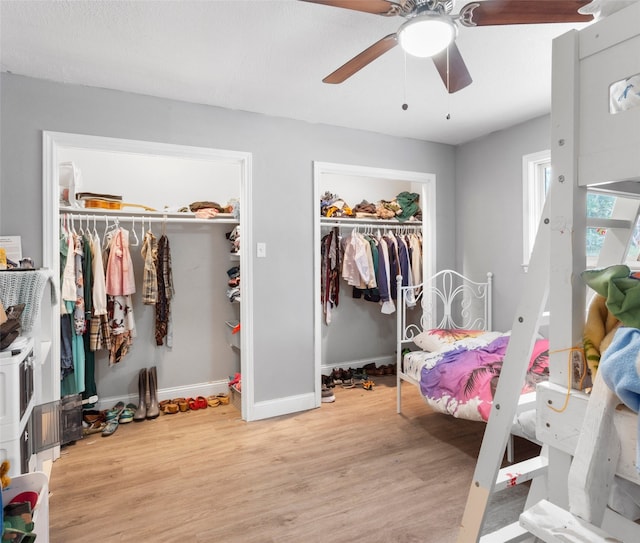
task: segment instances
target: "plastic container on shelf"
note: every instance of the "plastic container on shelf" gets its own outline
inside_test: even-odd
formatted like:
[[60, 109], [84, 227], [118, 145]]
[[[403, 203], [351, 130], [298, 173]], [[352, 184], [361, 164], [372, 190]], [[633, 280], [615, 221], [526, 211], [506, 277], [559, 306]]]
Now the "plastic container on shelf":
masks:
[[229, 389], [230, 398], [230, 402], [238, 411], [242, 412], [241, 395], [241, 391], [234, 386], [230, 386]]
[[227, 340], [230, 346], [235, 348], [240, 349], [241, 344], [240, 325], [239, 321], [225, 321], [226, 324]]

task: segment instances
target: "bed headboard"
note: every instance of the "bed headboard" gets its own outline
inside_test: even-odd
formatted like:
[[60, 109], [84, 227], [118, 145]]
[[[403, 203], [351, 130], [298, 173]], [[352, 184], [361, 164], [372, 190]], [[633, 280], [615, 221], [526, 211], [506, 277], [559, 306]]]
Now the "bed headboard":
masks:
[[399, 341], [409, 341], [422, 331], [435, 328], [452, 329], [473, 329], [492, 330], [492, 273], [488, 273], [486, 282], [476, 282], [453, 270], [442, 270], [426, 280], [418, 286], [402, 286], [402, 276], [397, 276], [397, 301], [398, 337]]

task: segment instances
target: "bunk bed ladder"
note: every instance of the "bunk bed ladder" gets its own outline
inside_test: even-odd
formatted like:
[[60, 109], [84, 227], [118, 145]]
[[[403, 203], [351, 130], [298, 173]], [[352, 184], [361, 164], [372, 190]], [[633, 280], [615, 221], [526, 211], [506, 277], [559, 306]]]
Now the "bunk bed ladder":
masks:
[[[529, 494], [531, 499], [542, 499], [546, 493], [546, 454], [542, 454], [533, 462], [516, 464], [500, 470], [501, 463], [511, 430], [528, 364], [547, 300], [549, 288], [549, 266], [550, 242], [549, 197], [546, 201], [533, 250], [521, 300], [515, 316], [502, 370], [497, 387], [492, 408], [483, 439], [472, 481], [458, 537], [458, 543], [474, 543], [478, 541], [483, 526], [489, 500], [493, 492], [498, 490], [507, 491], [517, 483], [532, 480]], [[522, 541], [531, 536], [517, 522], [482, 538], [483, 542], [492, 542]], [[506, 478], [511, 483], [502, 484]], [[554, 192], [554, 184], [549, 191]]]
[[[520, 518], [522, 528], [540, 540], [549, 543], [563, 543], [567, 541], [588, 541], [592, 543], [613, 543], [640, 541], [640, 526], [609, 508], [608, 504], [613, 485], [627, 484], [613, 481], [621, 462], [630, 465], [629, 459], [621, 459], [622, 441], [620, 435], [626, 436], [624, 445], [634, 448], [637, 441], [637, 416], [626, 409], [619, 409], [621, 401], [606, 385], [598, 372], [588, 401], [568, 475], [568, 505], [566, 509], [545, 499], [535, 502], [533, 506], [528, 502]], [[635, 196], [617, 196], [610, 219], [595, 221], [587, 219], [587, 226], [607, 228], [596, 268], [625, 261], [632, 235], [640, 213], [640, 199]], [[633, 484], [640, 484], [640, 478], [635, 466], [627, 466], [623, 478]]]
[[[513, 384], [523, 382], [538, 328], [545, 307], [549, 289], [550, 221], [548, 207], [555, 189], [553, 184], [543, 213], [530, 264], [523, 295], [514, 320], [511, 337], [494, 400], [494, 405], [487, 425], [467, 501], [457, 543], [499, 543], [533, 540], [533, 534], [542, 538], [542, 516], [554, 519], [546, 523], [550, 531], [556, 534], [557, 524], [568, 523], [577, 534], [589, 534], [589, 541], [605, 541], [608, 536], [603, 530], [545, 500], [548, 496], [547, 482], [548, 450], [544, 445], [540, 456], [500, 469], [512, 422], [518, 407], [519, 387]], [[598, 265], [608, 261], [620, 262], [624, 258], [640, 209], [640, 199], [618, 197], [611, 219], [592, 224], [607, 229]], [[489, 500], [493, 492], [506, 491], [516, 485], [531, 480], [531, 485], [521, 521], [506, 526], [492, 533], [481, 535]], [[600, 436], [594, 458], [614, 458], [609, 447], [615, 440]], [[587, 491], [575, 482], [576, 474], [575, 469], [570, 476], [574, 478], [573, 496], [580, 492], [586, 500], [600, 499], [598, 491]], [[608, 476], [598, 475], [597, 481], [605, 483]], [[565, 541], [550, 537], [546, 542]], [[585, 453], [585, 458], [591, 458], [591, 453]]]

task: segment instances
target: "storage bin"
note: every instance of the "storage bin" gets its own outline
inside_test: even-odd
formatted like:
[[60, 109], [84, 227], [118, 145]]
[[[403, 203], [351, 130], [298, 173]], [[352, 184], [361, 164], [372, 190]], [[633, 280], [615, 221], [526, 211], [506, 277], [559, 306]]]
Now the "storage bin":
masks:
[[231, 386], [229, 390], [230, 398], [230, 402], [238, 411], [242, 412], [241, 395], [241, 391], [237, 390], [234, 386]]
[[240, 349], [241, 345], [240, 337], [241, 339], [240, 325], [239, 321], [225, 321], [226, 323], [227, 340], [230, 346], [237, 349]]

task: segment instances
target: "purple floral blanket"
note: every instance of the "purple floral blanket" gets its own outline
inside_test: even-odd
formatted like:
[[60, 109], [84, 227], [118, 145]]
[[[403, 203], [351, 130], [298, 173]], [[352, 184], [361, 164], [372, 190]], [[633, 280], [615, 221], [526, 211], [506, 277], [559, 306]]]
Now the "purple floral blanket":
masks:
[[[420, 373], [420, 388], [428, 404], [436, 410], [457, 417], [474, 420], [488, 420], [494, 395], [510, 336], [506, 334], [499, 335], [493, 334], [488, 342], [484, 344], [478, 336], [471, 340], [465, 339], [452, 343], [450, 348], [436, 353], [423, 353], [435, 357], [431, 362], [423, 364]], [[522, 393], [534, 391], [536, 383], [548, 379], [548, 339], [536, 340], [528, 368], [525, 381], [522, 386]]]

